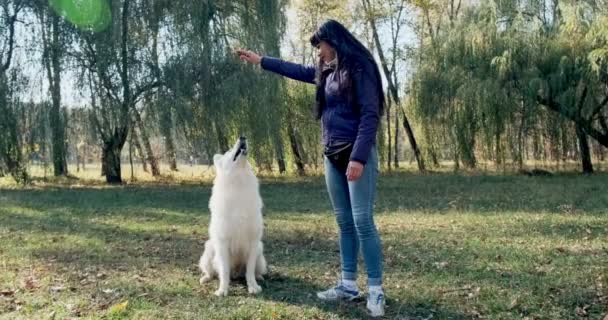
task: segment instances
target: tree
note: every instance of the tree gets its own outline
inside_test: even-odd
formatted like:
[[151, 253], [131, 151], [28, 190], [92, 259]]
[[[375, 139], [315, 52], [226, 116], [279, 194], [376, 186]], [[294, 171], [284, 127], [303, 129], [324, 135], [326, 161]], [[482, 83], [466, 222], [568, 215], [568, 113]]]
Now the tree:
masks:
[[[461, 161], [468, 166], [474, 166], [476, 162], [477, 141], [481, 140], [484, 150], [501, 166], [508, 152], [522, 167], [527, 145], [531, 145], [535, 157], [541, 156], [547, 148], [542, 144], [554, 144], [550, 149], [569, 147], [557, 137], [576, 134], [584, 172], [592, 172], [590, 149], [586, 136], [590, 136], [605, 146], [607, 132], [602, 123], [607, 111], [608, 95], [605, 79], [606, 43], [604, 18], [593, 6], [583, 3], [552, 2], [550, 7], [545, 1], [533, 2], [502, 1], [494, 5], [468, 5], [464, 14], [452, 21], [453, 28], [447, 29], [433, 26], [428, 11], [422, 10], [422, 18], [429, 25], [428, 38], [419, 49], [421, 59], [411, 88], [414, 106], [419, 117], [429, 127], [438, 127], [452, 141], [456, 163]], [[572, 124], [564, 127], [543, 109], [538, 107], [544, 107]], [[533, 140], [526, 144], [529, 135]]]
[[12, 75], [10, 70], [15, 48], [15, 28], [19, 15], [23, 10], [25, 5], [24, 1], [14, 1], [2, 0], [0, 3], [0, 34], [5, 39], [0, 50], [0, 133], [0, 157], [2, 157], [7, 170], [16, 181], [23, 183], [28, 182], [28, 176], [21, 149], [16, 116], [14, 112], [12, 99], [15, 92], [15, 86], [10, 84], [17, 72], [15, 69]]
[[67, 41], [64, 23], [58, 15], [51, 11], [47, 4], [36, 3], [36, 11], [42, 31], [43, 57], [43, 64], [46, 71], [49, 85], [49, 91], [52, 103], [49, 117], [52, 136], [52, 148], [54, 175], [57, 176], [67, 175], [68, 171], [67, 163], [66, 132], [66, 126], [65, 121], [62, 117], [63, 111], [61, 104], [61, 84], [62, 62]]
[[[395, 65], [396, 57], [396, 45], [399, 34], [399, 26], [397, 26], [392, 35], [393, 45], [393, 62], [389, 67], [389, 62], [385, 56], [377, 27], [377, 21], [378, 17], [375, 14], [374, 8], [370, 0], [362, 0], [362, 4], [365, 12], [367, 21], [372, 31], [374, 42], [381, 64], [382, 69], [388, 84], [388, 90], [392, 99], [395, 103], [397, 108], [401, 105], [401, 101], [395, 75], [396, 71]], [[422, 172], [426, 172], [425, 164], [409, 120], [402, 109], [402, 123], [407, 135], [418, 165], [418, 169]], [[390, 7], [391, 14], [397, 15], [397, 24], [401, 26], [400, 16], [403, 12], [405, 4], [403, 0], [402, 2], [390, 2], [391, 8]]]
[[142, 51], [142, 45], [131, 38], [129, 26], [137, 21], [136, 10], [131, 11], [130, 4], [137, 5], [141, 3], [124, 0], [120, 1], [116, 0], [111, 2], [113, 19], [109, 30], [97, 33], [86, 31], [81, 31], [81, 48], [80, 61], [86, 69], [91, 90], [93, 112], [92, 114], [102, 142], [102, 173], [108, 183], [122, 183], [121, 172], [121, 152], [129, 132], [132, 127], [132, 111], [146, 92], [159, 86], [160, 82], [154, 79], [149, 68], [143, 68], [144, 61], [135, 62], [134, 56]]

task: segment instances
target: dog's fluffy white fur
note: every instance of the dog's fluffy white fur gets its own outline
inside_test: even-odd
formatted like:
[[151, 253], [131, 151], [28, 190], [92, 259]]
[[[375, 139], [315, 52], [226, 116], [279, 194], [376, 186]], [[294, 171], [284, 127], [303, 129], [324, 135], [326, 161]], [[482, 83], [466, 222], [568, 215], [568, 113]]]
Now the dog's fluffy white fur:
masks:
[[209, 230], [209, 239], [205, 244], [204, 252], [200, 259], [199, 266], [203, 274], [200, 280], [201, 284], [217, 277], [219, 278], [219, 288], [214, 293], [218, 296], [227, 296], [230, 278], [235, 278], [245, 276], [249, 293], [254, 294], [261, 292], [261, 288], [255, 279], [260, 279], [267, 271], [267, 266], [263, 253], [262, 237], [263, 233], [262, 201], [259, 191], [259, 184], [246, 157], [247, 147], [243, 139], [239, 139], [233, 148], [224, 154], [215, 154], [214, 159], [216, 174], [209, 204], [211, 215]]

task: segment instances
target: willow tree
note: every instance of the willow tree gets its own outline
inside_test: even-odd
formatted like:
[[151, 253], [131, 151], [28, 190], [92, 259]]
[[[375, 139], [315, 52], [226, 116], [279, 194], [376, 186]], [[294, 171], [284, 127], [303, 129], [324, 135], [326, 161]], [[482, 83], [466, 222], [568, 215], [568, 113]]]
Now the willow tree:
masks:
[[179, 49], [169, 53], [169, 58], [164, 70], [168, 89], [167, 93], [174, 102], [176, 122], [193, 147], [203, 149], [210, 159], [212, 153], [227, 150], [232, 144], [232, 139], [242, 134], [247, 135], [255, 145], [251, 154], [258, 165], [264, 163], [267, 168], [276, 158], [281, 172], [285, 169], [282, 133], [273, 126], [281, 119], [282, 104], [279, 98], [282, 90], [278, 79], [273, 79], [249, 66], [244, 66], [236, 57], [232, 49], [241, 46], [277, 55], [284, 22], [283, 11], [284, 1], [193, 1], [176, 4], [168, 10], [171, 23], [168, 27], [171, 35], [169, 41], [179, 44]]
[[[134, 106], [133, 113], [135, 127], [133, 133], [138, 130], [146, 161], [150, 164], [152, 176], [159, 176], [161, 172], [157, 156], [154, 152], [151, 141], [154, 123], [159, 123], [170, 165], [171, 170], [177, 170], [173, 140], [171, 132], [171, 105], [167, 101], [165, 86], [159, 86], [156, 90], [150, 91], [146, 94], [143, 103]], [[136, 20], [131, 29], [137, 42], [141, 43], [141, 47], [147, 49], [142, 51], [140, 58], [148, 64], [155, 81], [159, 83], [163, 82], [162, 67], [161, 68], [159, 41], [163, 41], [160, 34], [161, 28], [167, 26], [167, 13], [171, 5], [170, 1], [164, 0], [138, 1]], [[134, 136], [133, 141], [139, 141]], [[165, 48], [164, 54], [168, 54]]]
[[[608, 37], [607, 16], [597, 7], [595, 1], [570, 2], [566, 1], [553, 1], [553, 6], [549, 8], [539, 6], [543, 12], [549, 12], [552, 19], [542, 19], [546, 16], [538, 14], [531, 20], [540, 21], [540, 32], [524, 37], [528, 42], [521, 45], [531, 53], [519, 63], [524, 66], [525, 76], [519, 77], [527, 87], [520, 90], [522, 94], [567, 120], [574, 126], [578, 142], [583, 172], [588, 173], [593, 172], [588, 135], [604, 146], [608, 146], [608, 132], [605, 119], [608, 108], [608, 79], [606, 75], [608, 55]], [[502, 69], [510, 70], [511, 65], [507, 59], [499, 63]], [[523, 20], [520, 13], [519, 20]]]
[[[276, 159], [280, 174], [286, 172], [286, 161], [283, 138], [283, 130], [277, 130], [277, 125], [285, 120], [285, 109], [289, 106], [284, 105], [284, 90], [281, 79], [266, 72], [261, 73], [249, 66], [242, 71], [244, 71], [254, 77], [251, 81], [243, 82], [246, 86], [240, 86], [241, 95], [245, 98], [245, 116], [250, 124], [249, 131], [257, 145], [254, 151], [260, 163], [266, 163], [267, 169], [271, 169], [272, 159]], [[239, 27], [245, 31], [240, 40], [243, 45], [259, 52], [263, 52], [272, 56], [279, 57], [281, 37], [284, 32], [286, 23], [282, 8], [286, 2], [279, 0], [271, 1], [257, 1], [254, 6], [243, 5], [239, 10]]]
[[130, 24], [137, 22], [137, 6], [140, 2], [114, 0], [110, 2], [108, 10], [111, 14], [108, 28], [102, 31], [92, 30], [84, 30], [79, 33], [81, 41], [80, 46], [81, 50], [78, 54], [81, 65], [85, 70], [86, 77], [81, 79], [83, 84], [88, 82], [92, 99], [91, 103], [93, 111], [92, 116], [102, 142], [102, 173], [108, 183], [121, 183], [121, 152], [132, 125], [132, 110], [146, 92], [160, 85], [159, 81], [155, 79], [150, 68], [146, 68], [146, 61], [135, 58], [141, 56], [145, 46], [135, 40], [130, 32]]
[[[141, 10], [145, 12], [143, 25], [145, 30], [150, 34], [146, 37], [151, 40], [150, 47], [150, 59], [154, 69], [156, 77], [160, 80], [162, 77], [162, 68], [160, 60], [160, 53], [166, 53], [166, 44], [164, 42], [162, 48], [160, 42], [165, 40], [161, 38], [161, 28], [169, 29], [169, 21], [167, 21], [167, 15], [173, 2], [166, 0], [147, 1]], [[157, 114], [160, 131], [164, 142], [166, 155], [169, 163], [170, 170], [177, 171], [175, 139], [173, 133], [173, 127], [174, 107], [165, 87], [161, 86], [150, 99], [155, 112]]]
[[538, 78], [533, 79], [538, 103], [559, 114], [574, 124], [579, 142], [583, 171], [587, 173], [593, 172], [588, 136], [598, 141], [602, 145], [608, 148], [608, 126], [606, 120], [608, 112], [608, 16], [600, 14], [592, 5], [583, 2], [570, 5], [563, 5], [564, 17], [559, 32], [552, 37], [540, 47], [537, 64], [539, 68]]
[[168, 93], [174, 103], [177, 123], [191, 146], [191, 153], [197, 153], [203, 149], [209, 159], [216, 152], [229, 149], [229, 136], [233, 135], [232, 118], [236, 104], [223, 100], [236, 97], [234, 88], [237, 66], [236, 61], [230, 61], [230, 47], [227, 36], [226, 25], [229, 16], [234, 14], [234, 6], [227, 2], [192, 1], [182, 2], [171, 7], [168, 13], [172, 22], [168, 28], [169, 40], [177, 49], [170, 53], [168, 61], [164, 68], [164, 75], [167, 85]]
[[[522, 166], [526, 147], [525, 137], [532, 132], [532, 147], [538, 150], [538, 137], [531, 128], [550, 125], [551, 129], [544, 132], [552, 142], [551, 135], [562, 135], [571, 131], [545, 114], [545, 107], [569, 122], [576, 130], [584, 172], [592, 172], [587, 136], [593, 137], [601, 144], [606, 145], [605, 119], [607, 98], [605, 74], [606, 70], [606, 24], [601, 22], [605, 19], [592, 5], [584, 3], [552, 2], [558, 5], [546, 7], [545, 2], [525, 2], [526, 7], [516, 1], [501, 1], [498, 5], [490, 4], [469, 6], [463, 16], [454, 22], [454, 28], [433, 33], [435, 45], [421, 46], [421, 62], [412, 85], [413, 101], [419, 117], [426, 125], [438, 128], [452, 142], [454, 160], [474, 167], [478, 149], [484, 150], [498, 164], [502, 163], [508, 154]], [[478, 140], [482, 142], [481, 148], [476, 147]]]
[[18, 124], [14, 109], [16, 89], [12, 81], [19, 71], [10, 67], [14, 57], [16, 44], [15, 33], [16, 25], [21, 13], [24, 12], [25, 1], [14, 0], [14, 1], [4, 0], [0, 2], [0, 37], [4, 39], [0, 48], [0, 153], [7, 170], [17, 182], [27, 182], [28, 176], [22, 153], [18, 128]]

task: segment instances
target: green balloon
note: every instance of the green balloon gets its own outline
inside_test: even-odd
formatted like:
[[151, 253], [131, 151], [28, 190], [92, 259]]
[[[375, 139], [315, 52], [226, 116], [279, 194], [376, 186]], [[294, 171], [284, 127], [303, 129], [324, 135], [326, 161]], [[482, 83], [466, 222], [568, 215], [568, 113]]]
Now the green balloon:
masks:
[[106, 0], [49, 0], [50, 6], [61, 16], [77, 27], [83, 29], [95, 31], [102, 31], [110, 25], [112, 18], [110, 8]]

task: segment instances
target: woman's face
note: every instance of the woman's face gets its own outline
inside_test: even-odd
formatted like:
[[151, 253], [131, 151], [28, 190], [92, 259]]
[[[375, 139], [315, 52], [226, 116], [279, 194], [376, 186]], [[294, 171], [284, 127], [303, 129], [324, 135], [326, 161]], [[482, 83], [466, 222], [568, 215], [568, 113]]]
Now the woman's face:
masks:
[[334, 59], [335, 59], [336, 55], [335, 51], [327, 42], [323, 41], [321, 41], [317, 47], [317, 54], [320, 59], [326, 63], [328, 63]]

